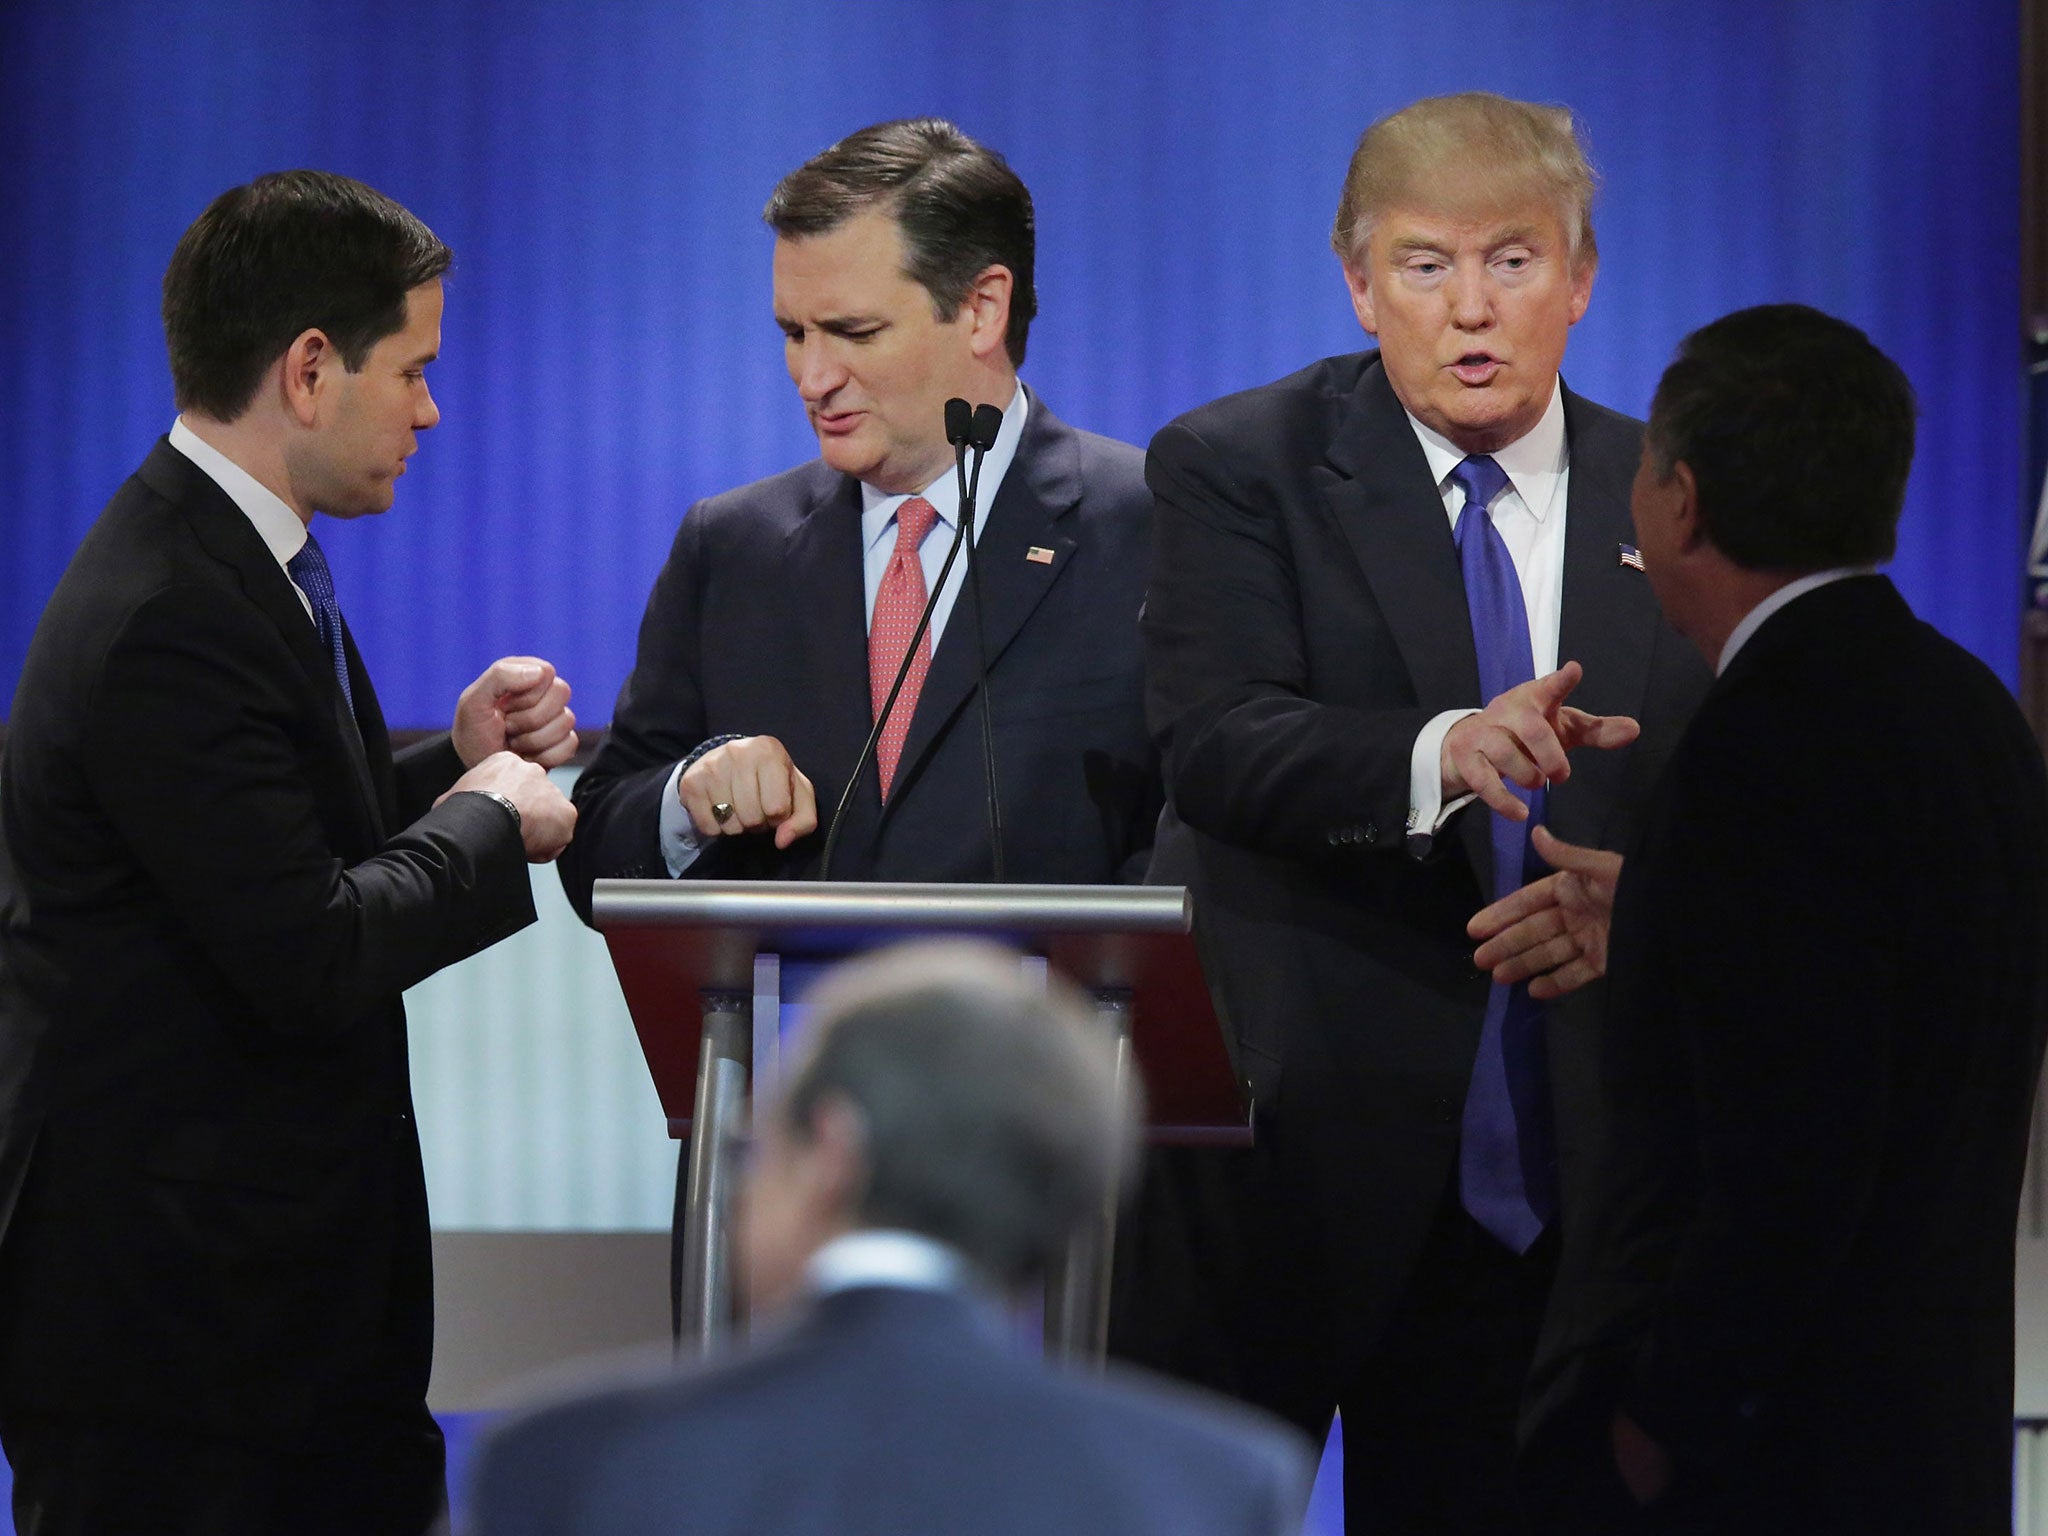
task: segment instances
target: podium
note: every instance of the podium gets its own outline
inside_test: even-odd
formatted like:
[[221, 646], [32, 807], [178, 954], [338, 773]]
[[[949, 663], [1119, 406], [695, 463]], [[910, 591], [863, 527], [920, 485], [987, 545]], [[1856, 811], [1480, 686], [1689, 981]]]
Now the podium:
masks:
[[[833, 961], [909, 937], [972, 936], [999, 941], [1037, 958], [1088, 994], [1100, 1025], [1116, 1039], [1119, 1075], [1136, 1071], [1145, 1087], [1148, 1139], [1157, 1144], [1247, 1145], [1251, 1140], [1249, 1106], [1232, 1068], [1192, 943], [1188, 892], [1179, 887], [606, 880], [594, 884], [593, 916], [610, 952], [672, 1136], [689, 1140], [676, 1206], [675, 1317], [678, 1342], [701, 1352], [726, 1336], [735, 1318], [729, 1226], [737, 1147], [746, 1130], [751, 1085], [774, 1072], [781, 961]], [[1046, 1279], [1046, 1344], [1049, 1354], [1100, 1358], [1106, 1339], [1115, 1218], [1113, 1199]]]

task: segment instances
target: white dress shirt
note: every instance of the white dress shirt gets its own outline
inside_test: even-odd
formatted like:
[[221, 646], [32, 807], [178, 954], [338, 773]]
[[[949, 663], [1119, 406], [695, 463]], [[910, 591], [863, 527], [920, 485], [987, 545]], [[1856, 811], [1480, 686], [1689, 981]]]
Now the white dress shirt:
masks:
[[[879, 587], [894, 552], [898, 510], [913, 494], [920, 495], [933, 506], [938, 518], [918, 548], [928, 595], [932, 591], [958, 528], [960, 507], [957, 473], [950, 464], [932, 483], [916, 493], [889, 494], [863, 483], [861, 513], [865, 610], [870, 630]], [[976, 515], [972, 538], [977, 545], [991, 508], [1014, 460], [1030, 407], [1028, 391], [1020, 383], [1006, 409], [996, 440], [983, 458], [976, 494]], [[661, 804], [658, 837], [664, 863], [672, 877], [680, 877], [700, 855], [702, 844], [677, 791], [684, 764], [679, 760], [667, 779]], [[967, 574], [967, 557], [964, 550], [940, 590], [927, 631], [934, 653]]]
[[[1508, 477], [1508, 488], [1495, 499], [1489, 513], [1517, 569], [1528, 617], [1534, 672], [1539, 678], [1556, 669], [1562, 601], [1569, 469], [1561, 389], [1554, 384], [1550, 403], [1536, 425], [1520, 439], [1491, 455]], [[1430, 837], [1474, 797], [1467, 793], [1445, 804], [1442, 798], [1441, 749], [1451, 726], [1479, 711], [1479, 707], [1448, 710], [1431, 719], [1418, 735], [1411, 756], [1410, 812], [1407, 825], [1410, 836]], [[1448, 476], [1467, 457], [1466, 453], [1410, 415], [1409, 419], [1436, 479], [1453, 531], [1464, 506], [1464, 493]]]
[[[290, 580], [289, 563], [307, 543], [308, 528], [295, 511], [238, 464], [194, 433], [179, 415], [168, 434], [168, 443], [218, 484], [254, 526], [268, 549]], [[312, 607], [304, 592], [293, 586], [310, 620], [315, 622]]]
[[971, 1289], [969, 1265], [956, 1249], [922, 1234], [896, 1229], [874, 1229], [847, 1233], [830, 1241], [814, 1253], [806, 1265], [806, 1283], [812, 1295], [822, 1295], [866, 1285], [939, 1291], [965, 1291]]

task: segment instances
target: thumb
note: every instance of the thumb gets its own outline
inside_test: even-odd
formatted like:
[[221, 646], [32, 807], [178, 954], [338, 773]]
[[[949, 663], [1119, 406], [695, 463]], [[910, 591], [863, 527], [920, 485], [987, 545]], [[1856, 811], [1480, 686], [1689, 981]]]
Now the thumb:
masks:
[[1599, 872], [1604, 858], [1602, 850], [1588, 848], [1567, 842], [1557, 837], [1545, 826], [1539, 824], [1532, 832], [1532, 842], [1536, 852], [1554, 869], [1586, 874]]

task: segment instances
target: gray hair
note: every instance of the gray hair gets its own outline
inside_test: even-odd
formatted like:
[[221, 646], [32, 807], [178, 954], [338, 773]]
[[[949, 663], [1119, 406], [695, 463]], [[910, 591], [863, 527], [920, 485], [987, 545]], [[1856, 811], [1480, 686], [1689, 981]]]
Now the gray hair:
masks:
[[1422, 99], [1373, 123], [1360, 138], [1349, 165], [1331, 236], [1332, 247], [1346, 264], [1356, 267], [1365, 255], [1375, 221], [1393, 208], [1481, 207], [1505, 205], [1534, 194], [1555, 201], [1575, 271], [1598, 259], [1590, 209], [1598, 182], [1572, 111], [1566, 107], [1527, 103], [1484, 91]]
[[992, 945], [954, 940], [909, 943], [842, 967], [813, 994], [814, 1032], [778, 1110], [793, 1137], [808, 1141], [820, 1103], [836, 1098], [853, 1106], [863, 1123], [866, 1178], [854, 1215], [859, 1226], [913, 1231], [946, 1242], [999, 1285], [1014, 1285], [1041, 1271], [1083, 1222], [1126, 1188], [1136, 1164], [1137, 1088], [1118, 1085], [1114, 1043], [1089, 1015], [1079, 993], [1054, 976], [1039, 983], [1021, 974], [1017, 955]]

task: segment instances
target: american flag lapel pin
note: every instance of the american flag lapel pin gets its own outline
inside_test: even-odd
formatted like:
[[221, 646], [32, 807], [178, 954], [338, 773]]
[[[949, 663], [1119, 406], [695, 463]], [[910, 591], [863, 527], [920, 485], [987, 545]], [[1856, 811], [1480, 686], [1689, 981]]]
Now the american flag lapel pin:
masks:
[[1637, 548], [1629, 544], [1623, 543], [1617, 545], [1619, 564], [1641, 572], [1645, 570], [1643, 557]]
[[1029, 562], [1049, 565], [1054, 561], [1055, 553], [1052, 549], [1036, 546], [1030, 546], [1027, 551], [1026, 558]]

